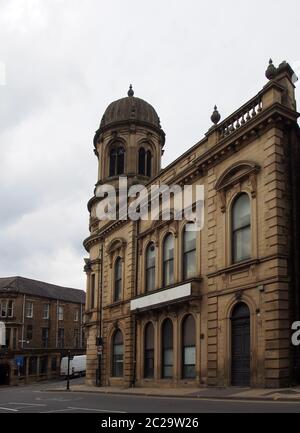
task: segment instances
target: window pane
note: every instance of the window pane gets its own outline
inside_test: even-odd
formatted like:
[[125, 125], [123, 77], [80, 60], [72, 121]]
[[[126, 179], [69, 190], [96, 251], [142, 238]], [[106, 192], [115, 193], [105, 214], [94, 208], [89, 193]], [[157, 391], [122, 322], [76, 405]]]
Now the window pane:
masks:
[[143, 148], [142, 147], [139, 151], [139, 174], [144, 175], [145, 175], [145, 149]]
[[193, 365], [196, 363], [196, 351], [195, 347], [185, 347], [184, 350], [184, 364]]
[[184, 254], [184, 278], [187, 279], [194, 277], [196, 274], [196, 252], [195, 250]]
[[172, 378], [173, 374], [173, 366], [169, 366], [165, 365], [163, 371], [164, 378]]
[[154, 290], [155, 286], [155, 255], [156, 257], [155, 247], [153, 243], [152, 243], [148, 246], [146, 254], [146, 290]]
[[1, 304], [1, 317], [6, 317], [7, 313], [7, 301], [2, 301]]
[[166, 238], [164, 242], [164, 261], [167, 260], [172, 259], [174, 256], [174, 239], [173, 235], [169, 234]]
[[167, 365], [173, 365], [173, 349], [166, 349], [164, 352], [164, 364]]
[[184, 235], [184, 252], [185, 252], [197, 249], [196, 248], [196, 232], [194, 231], [190, 231], [186, 229], [185, 228]]
[[183, 372], [183, 374], [184, 378], [188, 379], [188, 378], [192, 379], [196, 377], [196, 374], [195, 365], [184, 365]]
[[156, 266], [155, 265], [155, 248], [154, 244], [150, 244], [147, 249], [147, 253], [146, 260], [147, 268]]
[[110, 176], [114, 176], [116, 173], [116, 159], [117, 161], [116, 149], [112, 149], [110, 153]]
[[248, 195], [244, 193], [240, 195], [234, 204], [233, 211], [233, 230], [236, 230], [245, 226], [250, 225], [250, 200]]
[[8, 305], [7, 314], [8, 317], [13, 317], [13, 301], [8, 301]]
[[123, 174], [124, 172], [124, 149], [120, 147], [117, 152], [117, 174]]
[[152, 268], [147, 270], [146, 279], [146, 290], [149, 291], [154, 290], [155, 288], [155, 268]]
[[174, 280], [174, 260], [171, 260], [164, 263], [164, 285], [168, 285], [173, 284]]
[[147, 378], [151, 378], [154, 377], [154, 350], [152, 349], [150, 349], [145, 351], [145, 375], [143, 375]]
[[37, 374], [37, 357], [30, 357], [29, 360], [29, 375], [33, 375]]
[[152, 155], [150, 151], [147, 151], [147, 161], [146, 166], [147, 164], [146, 171], [146, 175], [149, 177], [151, 177], [152, 165]]
[[163, 376], [164, 377], [172, 377], [173, 373], [173, 367], [172, 369], [173, 363], [173, 325], [170, 319], [167, 319], [163, 324], [162, 335], [163, 337], [162, 342], [163, 364], [162, 368]]
[[121, 345], [115, 345], [114, 347], [114, 351], [115, 355], [123, 355], [123, 344]]
[[236, 231], [233, 235], [233, 248], [234, 261], [236, 262], [248, 259], [251, 257], [251, 229], [252, 228], [248, 227], [247, 228]]

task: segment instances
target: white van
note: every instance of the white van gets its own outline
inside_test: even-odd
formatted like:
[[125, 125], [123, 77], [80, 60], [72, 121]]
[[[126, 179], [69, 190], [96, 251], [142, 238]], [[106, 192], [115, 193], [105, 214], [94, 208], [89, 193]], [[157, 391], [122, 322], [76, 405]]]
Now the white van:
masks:
[[[70, 366], [69, 373], [70, 371], [70, 376], [81, 376], [85, 374], [86, 372], [86, 355], [82, 355], [78, 356], [74, 356], [74, 357], [70, 359]], [[61, 361], [60, 370], [60, 375], [63, 376], [67, 376], [68, 372], [68, 357], [63, 357]]]

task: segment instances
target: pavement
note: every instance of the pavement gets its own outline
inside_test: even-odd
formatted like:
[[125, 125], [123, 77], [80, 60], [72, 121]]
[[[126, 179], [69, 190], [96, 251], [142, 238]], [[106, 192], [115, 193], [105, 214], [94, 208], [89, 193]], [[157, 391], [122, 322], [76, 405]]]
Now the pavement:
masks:
[[[190, 388], [186, 387], [177, 388], [177, 387], [162, 388], [156, 387], [133, 387], [129, 388], [119, 387], [104, 387], [88, 386], [84, 384], [71, 385], [70, 392], [79, 392], [117, 395], [157, 397], [177, 398], [208, 399], [250, 401], [275, 401], [300, 402], [300, 387], [271, 389], [230, 387], [226, 388], [222, 387], [203, 387], [199, 388], [193, 387]], [[61, 384], [57, 387], [49, 388], [45, 389], [49, 392], [53, 392], [66, 391], [66, 386]]]

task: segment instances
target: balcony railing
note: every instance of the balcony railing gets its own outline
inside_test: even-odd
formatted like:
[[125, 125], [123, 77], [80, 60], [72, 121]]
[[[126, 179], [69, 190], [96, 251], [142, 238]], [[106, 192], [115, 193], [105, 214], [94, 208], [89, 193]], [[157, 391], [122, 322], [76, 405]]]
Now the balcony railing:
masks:
[[222, 122], [218, 127], [219, 138], [221, 139], [231, 134], [247, 123], [259, 114], [263, 110], [262, 97], [263, 96], [259, 95], [249, 101], [243, 106], [238, 110]]

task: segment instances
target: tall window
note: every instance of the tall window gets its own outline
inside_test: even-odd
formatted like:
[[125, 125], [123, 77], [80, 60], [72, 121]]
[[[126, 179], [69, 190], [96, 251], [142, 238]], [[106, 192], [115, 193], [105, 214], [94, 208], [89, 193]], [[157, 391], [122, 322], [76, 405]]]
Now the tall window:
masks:
[[80, 346], [79, 343], [79, 329], [74, 329], [73, 344], [74, 347], [77, 348]]
[[79, 320], [79, 310], [77, 307], [74, 311], [74, 322], [78, 322]]
[[152, 167], [152, 154], [150, 150], [146, 151], [145, 150], [142, 146], [139, 150], [139, 165], [138, 170], [139, 174], [144, 175], [148, 177], [151, 177]]
[[143, 147], [139, 149], [139, 174], [144, 175], [146, 174], [145, 163], [145, 150]]
[[58, 319], [59, 321], [63, 321], [64, 319], [64, 310], [63, 306], [59, 306], [58, 309]]
[[247, 193], [243, 193], [238, 196], [233, 205], [232, 210], [232, 258], [234, 263], [236, 263], [251, 258], [251, 222], [250, 199]]
[[29, 360], [29, 375], [36, 375], [37, 373], [37, 358], [35, 355], [34, 357], [30, 357]]
[[151, 291], [155, 289], [155, 256], [156, 256], [154, 243], [150, 243], [148, 247], [147, 246], [146, 257], [146, 291]]
[[13, 317], [14, 311], [14, 302], [11, 300], [3, 300], [1, 301], [0, 312], [0, 316], [2, 317], [6, 317], [10, 318]]
[[25, 310], [26, 318], [33, 318], [33, 302], [29, 301], [27, 301], [25, 305]]
[[114, 335], [113, 340], [113, 354], [112, 352], [113, 357], [112, 362], [112, 376], [115, 377], [122, 377], [123, 375], [123, 355], [124, 351], [123, 338], [122, 332], [119, 330], [117, 330]]
[[92, 274], [91, 276], [91, 280], [90, 295], [91, 293], [90, 300], [90, 308], [93, 309], [95, 308], [95, 274]]
[[17, 348], [17, 340], [18, 342], [17, 335], [17, 328], [13, 328], [13, 350], [16, 350]]
[[154, 376], [154, 327], [152, 323], [148, 323], [146, 326], [145, 331], [145, 346], [144, 351], [145, 349], [144, 356], [144, 377], [147, 378], [153, 378]]
[[58, 331], [58, 347], [60, 348], [64, 348], [64, 330], [63, 328], [59, 328]]
[[48, 366], [48, 358], [47, 356], [44, 356], [40, 357], [40, 364], [39, 373], [42, 374], [40, 375], [47, 374]]
[[172, 234], [167, 235], [167, 236], [164, 241], [163, 248], [163, 285], [168, 285], [173, 284], [174, 280], [174, 238]]
[[10, 346], [11, 330], [11, 328], [7, 328], [6, 326], [5, 339], [5, 345], [8, 349]]
[[47, 328], [42, 328], [42, 344], [44, 348], [48, 348], [49, 340], [49, 329]]
[[188, 230], [193, 228], [195, 224], [191, 223], [185, 226], [183, 234], [183, 276], [184, 280], [194, 277], [196, 274], [196, 234], [197, 232], [193, 230]]
[[125, 160], [125, 151], [123, 147], [121, 146], [117, 146], [119, 147], [113, 147], [110, 152], [110, 176], [115, 176], [119, 175], [124, 174]]
[[195, 342], [196, 341], [195, 336], [195, 321], [192, 315], [188, 315], [184, 320], [182, 324], [182, 374], [183, 378], [195, 378], [196, 351]]
[[43, 304], [43, 319], [49, 319], [49, 310], [50, 306], [47, 302], [47, 304]]
[[33, 326], [31, 325], [27, 325], [26, 332], [26, 340], [30, 341], [31, 339], [32, 341], [33, 335]]
[[152, 173], [152, 155], [150, 151], [148, 150], [146, 153], [146, 175], [149, 177], [151, 177]]
[[162, 378], [173, 378], [173, 325], [171, 319], [166, 319], [163, 324], [162, 329]]
[[114, 278], [114, 301], [116, 302], [120, 300], [121, 300], [122, 290], [122, 261], [120, 257], [118, 257], [115, 263]]

